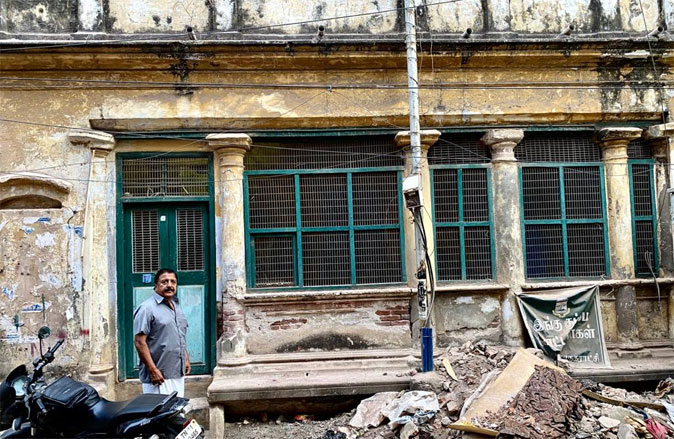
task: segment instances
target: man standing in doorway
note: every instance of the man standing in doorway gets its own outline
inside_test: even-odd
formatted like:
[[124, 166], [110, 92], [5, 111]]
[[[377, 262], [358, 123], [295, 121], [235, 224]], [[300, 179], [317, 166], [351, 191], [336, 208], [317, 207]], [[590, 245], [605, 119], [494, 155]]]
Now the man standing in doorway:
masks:
[[186, 345], [187, 320], [178, 302], [177, 291], [177, 277], [175, 272], [170, 269], [163, 268], [156, 273], [154, 279], [154, 294], [142, 303], [134, 313], [134, 343], [140, 359], [139, 377], [143, 388], [143, 393], [150, 393], [169, 394], [176, 390], [179, 397], [184, 397], [184, 376], [190, 372], [190, 365]]

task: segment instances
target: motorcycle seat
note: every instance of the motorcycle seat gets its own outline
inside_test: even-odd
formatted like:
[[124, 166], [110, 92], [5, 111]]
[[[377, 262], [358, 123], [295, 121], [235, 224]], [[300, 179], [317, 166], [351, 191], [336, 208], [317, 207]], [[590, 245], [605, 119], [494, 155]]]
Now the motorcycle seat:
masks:
[[110, 432], [115, 431], [117, 426], [125, 422], [142, 418], [149, 414], [152, 410], [166, 398], [166, 395], [156, 394], [144, 394], [127, 401], [110, 401], [102, 398], [93, 406], [89, 409], [88, 430], [101, 432], [102, 431]]

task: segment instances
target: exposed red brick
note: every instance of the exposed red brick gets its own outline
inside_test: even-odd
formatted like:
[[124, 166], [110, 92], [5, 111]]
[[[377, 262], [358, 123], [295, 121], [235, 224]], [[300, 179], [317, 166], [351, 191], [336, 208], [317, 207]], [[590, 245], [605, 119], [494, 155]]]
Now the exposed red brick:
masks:
[[400, 320], [399, 316], [381, 316], [380, 319], [382, 321], [396, 321]]
[[391, 314], [391, 311], [385, 310], [387, 311], [381, 310], [379, 310], [375, 312], [376, 315], [385, 316], [387, 316]]

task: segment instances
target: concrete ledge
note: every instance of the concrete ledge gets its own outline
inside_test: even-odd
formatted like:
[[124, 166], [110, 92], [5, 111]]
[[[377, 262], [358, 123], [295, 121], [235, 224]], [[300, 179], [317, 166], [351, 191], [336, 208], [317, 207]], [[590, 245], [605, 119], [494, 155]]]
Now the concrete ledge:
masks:
[[658, 381], [674, 375], [674, 347], [662, 347], [660, 348], [647, 348], [631, 351], [616, 349], [608, 350], [612, 367], [599, 369], [577, 369], [569, 371], [570, 375], [576, 378], [588, 378], [598, 382], [607, 383], [639, 382], [646, 381]]
[[411, 356], [411, 350], [376, 350], [378, 351], [309, 353], [250, 356], [247, 362], [241, 362], [237, 365], [232, 362], [227, 365], [219, 365], [214, 372], [214, 379], [208, 390], [208, 399], [211, 404], [215, 404], [233, 401], [246, 401], [341, 396], [368, 395], [383, 391], [398, 391], [409, 387], [410, 377], [409, 372], [416, 360]]

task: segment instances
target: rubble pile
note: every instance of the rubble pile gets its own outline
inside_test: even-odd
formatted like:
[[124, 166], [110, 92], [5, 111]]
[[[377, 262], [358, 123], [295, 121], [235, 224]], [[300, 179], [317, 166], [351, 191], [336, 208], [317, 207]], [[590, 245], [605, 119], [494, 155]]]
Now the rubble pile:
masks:
[[495, 413], [490, 413], [480, 422], [500, 432], [502, 437], [507, 438], [550, 439], [568, 437], [568, 432], [573, 430], [572, 424], [582, 418], [582, 392], [583, 388], [580, 382], [556, 370], [536, 365], [536, 370], [525, 386], [505, 408]]
[[[398, 393], [384, 392], [362, 401], [354, 413], [349, 424], [339, 429], [347, 439], [409, 439], [486, 438], [491, 437], [521, 439], [674, 439], [674, 379], [663, 381], [655, 392], [634, 393], [589, 381], [580, 382], [567, 375], [563, 370], [544, 360], [541, 351], [533, 350], [515, 352], [509, 348], [467, 343], [462, 346], [449, 348], [434, 361], [434, 372], [422, 373], [412, 372], [411, 390]], [[493, 407], [476, 417], [473, 411]], [[511, 387], [513, 382], [520, 383], [515, 392]]]

